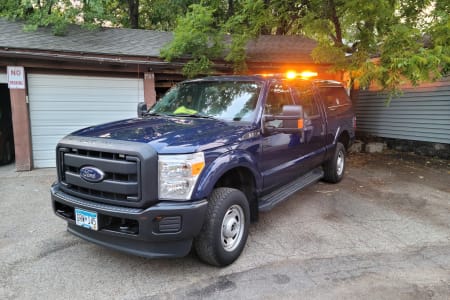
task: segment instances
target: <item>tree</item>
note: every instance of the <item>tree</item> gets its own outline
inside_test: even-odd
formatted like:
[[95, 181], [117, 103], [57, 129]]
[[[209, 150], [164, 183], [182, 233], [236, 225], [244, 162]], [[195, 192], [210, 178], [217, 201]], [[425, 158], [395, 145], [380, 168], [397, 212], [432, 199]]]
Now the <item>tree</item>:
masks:
[[0, 4], [0, 16], [9, 18], [15, 20], [25, 20], [25, 30], [34, 30], [38, 27], [52, 26], [53, 31], [55, 35], [64, 35], [68, 24], [75, 23], [80, 23], [85, 26], [90, 28], [104, 25], [111, 20], [114, 20], [114, 14], [108, 10], [111, 1], [105, 0], [80, 0], [76, 1], [66, 0], [27, 0], [23, 1], [7, 0]]
[[[295, 1], [281, 0], [240, 0], [218, 1], [203, 1], [199, 4], [192, 6], [187, 14], [179, 18], [172, 44], [162, 51], [162, 55], [169, 60], [179, 57], [192, 57], [187, 74], [193, 76], [213, 65], [211, 61], [217, 58], [219, 48], [228, 55], [224, 58], [234, 64], [236, 73], [245, 70], [245, 46], [249, 40], [261, 34], [276, 34], [305, 35], [318, 41], [318, 46], [312, 53], [315, 62], [332, 64], [334, 70], [346, 70], [351, 76], [351, 84], [356, 81], [364, 87], [373, 82], [394, 93], [404, 80], [417, 84], [423, 81], [437, 79], [448, 73], [450, 60], [450, 43], [449, 1], [413, 0], [299, 0]], [[232, 39], [215, 40], [217, 36]], [[211, 14], [220, 17], [210, 19]], [[208, 18], [208, 22], [197, 22]], [[189, 37], [190, 31], [197, 33]], [[197, 69], [196, 64], [203, 64]], [[208, 48], [214, 50], [209, 53]]]
[[5, 17], [15, 20], [21, 20], [26, 23], [25, 30], [34, 30], [38, 27], [43, 27], [52, 26], [54, 34], [59, 35], [65, 35], [68, 24], [79, 24], [88, 28], [93, 28], [103, 26], [112, 26], [117, 27], [154, 29], [167, 30], [173, 30], [177, 17], [186, 14], [189, 5], [199, 1], [191, 0], [75, 0], [2, 0], [0, 3], [0, 17]]

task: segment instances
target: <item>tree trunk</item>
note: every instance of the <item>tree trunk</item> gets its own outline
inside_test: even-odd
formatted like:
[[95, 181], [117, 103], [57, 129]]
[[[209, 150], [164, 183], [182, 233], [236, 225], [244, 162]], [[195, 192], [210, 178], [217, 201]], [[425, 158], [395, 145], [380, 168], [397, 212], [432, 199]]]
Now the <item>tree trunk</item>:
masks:
[[139, 0], [128, 0], [129, 11], [130, 27], [134, 29], [138, 29], [139, 27]]
[[342, 35], [342, 31], [340, 21], [337, 15], [336, 8], [336, 4], [335, 6], [334, 0], [330, 0], [329, 2], [330, 8], [330, 19], [332, 22], [335, 28], [335, 32], [336, 34], [334, 38], [336, 46], [342, 46], [343, 44]]

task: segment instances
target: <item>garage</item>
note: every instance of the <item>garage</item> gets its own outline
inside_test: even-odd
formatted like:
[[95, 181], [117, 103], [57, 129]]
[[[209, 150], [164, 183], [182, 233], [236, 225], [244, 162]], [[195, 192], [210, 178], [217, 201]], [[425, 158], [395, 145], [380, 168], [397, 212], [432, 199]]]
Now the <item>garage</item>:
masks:
[[38, 74], [30, 73], [27, 78], [28, 88], [33, 164], [35, 168], [55, 167], [55, 148], [59, 139], [71, 132], [84, 127], [93, 125], [136, 116], [137, 103], [144, 101], [143, 79], [135, 78], [122, 78], [116, 77]]

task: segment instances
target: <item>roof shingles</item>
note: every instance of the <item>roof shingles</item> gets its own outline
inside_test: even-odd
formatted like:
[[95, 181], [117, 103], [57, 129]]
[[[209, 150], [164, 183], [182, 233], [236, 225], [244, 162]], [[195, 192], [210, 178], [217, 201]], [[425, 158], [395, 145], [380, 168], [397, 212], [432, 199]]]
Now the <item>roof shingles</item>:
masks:
[[[70, 25], [66, 36], [54, 36], [50, 28], [39, 28], [35, 31], [27, 32], [23, 31], [23, 23], [0, 19], [0, 48], [7, 48], [54, 51], [114, 55], [159, 57], [161, 48], [173, 39], [173, 33], [160, 31], [117, 28], [103, 28], [95, 30], [88, 30], [76, 25]], [[316, 45], [316, 41], [300, 36], [261, 36], [255, 41], [251, 41], [247, 47], [248, 62], [283, 62], [312, 63], [311, 52]]]

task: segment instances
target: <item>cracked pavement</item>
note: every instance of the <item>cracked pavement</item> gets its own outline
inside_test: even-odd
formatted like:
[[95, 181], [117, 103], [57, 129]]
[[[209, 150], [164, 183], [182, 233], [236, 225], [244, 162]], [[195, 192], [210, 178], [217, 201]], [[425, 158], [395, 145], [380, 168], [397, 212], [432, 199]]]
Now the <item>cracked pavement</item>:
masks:
[[264, 299], [450, 299], [450, 162], [396, 153], [378, 155], [356, 154], [350, 157], [344, 180], [337, 186], [320, 182], [292, 196], [269, 212], [261, 214], [259, 222], [251, 225], [247, 246], [239, 259], [231, 266], [221, 269], [205, 265], [199, 262], [193, 253], [184, 258], [152, 260], [123, 254], [94, 245], [74, 237], [67, 232], [65, 222], [52, 214], [49, 188], [55, 177], [55, 169], [45, 169], [21, 173], [13, 172], [13, 166], [0, 166], [0, 299], [60, 299], [64, 298], [129, 299]]

